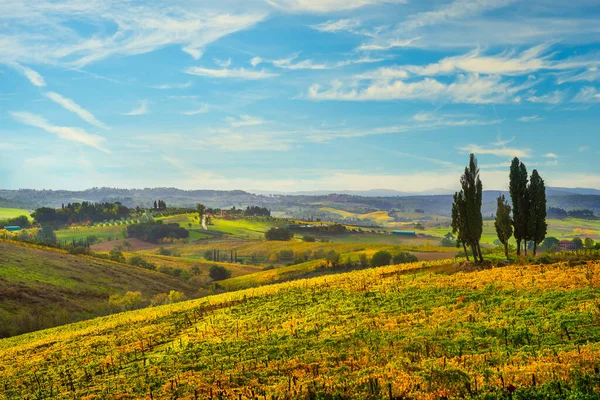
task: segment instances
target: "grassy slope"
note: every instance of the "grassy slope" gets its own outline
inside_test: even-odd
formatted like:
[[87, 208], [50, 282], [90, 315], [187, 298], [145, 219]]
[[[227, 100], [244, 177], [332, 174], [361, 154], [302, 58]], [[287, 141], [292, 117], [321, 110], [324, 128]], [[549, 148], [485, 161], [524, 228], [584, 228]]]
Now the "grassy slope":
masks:
[[168, 293], [171, 289], [185, 292], [189, 296], [194, 296], [197, 290], [184, 281], [160, 273], [118, 263], [86, 257], [70, 255], [59, 251], [20, 245], [0, 241], [0, 322], [3, 335], [43, 328], [94, 316], [105, 311], [109, 294], [122, 294], [128, 291], [141, 291], [145, 296], [150, 297], [158, 293]]
[[21, 209], [9, 208], [4, 208], [0, 207], [0, 220], [9, 219], [9, 218], [13, 218], [24, 215], [30, 217], [30, 212], [26, 210]]
[[311, 398], [388, 398], [389, 389], [394, 397], [421, 399], [476, 397], [490, 399], [507, 398], [506, 387], [515, 386], [514, 398], [541, 398], [544, 393], [565, 399], [578, 382], [581, 391], [591, 390], [587, 399], [596, 398], [600, 380], [594, 370], [600, 363], [600, 312], [593, 299], [600, 294], [600, 262], [583, 267], [551, 266], [516, 266], [479, 271], [461, 270], [449, 264], [395, 266], [311, 279], [221, 295], [188, 302], [120, 314], [0, 341], [0, 395], [8, 399], [53, 396], [60, 398], [152, 398], [156, 399], [233, 398], [275, 397], [309, 398], [308, 391], [321, 396]]

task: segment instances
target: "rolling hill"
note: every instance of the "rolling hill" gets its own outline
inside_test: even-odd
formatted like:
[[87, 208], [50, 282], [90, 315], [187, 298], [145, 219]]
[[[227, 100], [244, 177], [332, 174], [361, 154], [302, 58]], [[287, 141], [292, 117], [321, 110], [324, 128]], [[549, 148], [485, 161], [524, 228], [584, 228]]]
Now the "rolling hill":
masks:
[[105, 260], [83, 256], [74, 256], [62, 251], [0, 241], [0, 338], [93, 317], [109, 312], [108, 301], [110, 295], [117, 294], [121, 295], [129, 291], [139, 291], [148, 299], [160, 293], [168, 293], [172, 290], [184, 292], [189, 298], [197, 295], [194, 286], [180, 279], [153, 271]]
[[555, 265], [523, 265], [485, 269], [449, 262], [384, 267], [273, 285], [109, 316], [0, 340], [0, 396], [9, 399], [23, 398], [220, 399], [292, 399], [439, 399], [444, 398], [513, 399], [596, 399], [600, 385], [600, 314], [596, 298], [600, 293], [600, 263], [594, 261], [582, 266]]

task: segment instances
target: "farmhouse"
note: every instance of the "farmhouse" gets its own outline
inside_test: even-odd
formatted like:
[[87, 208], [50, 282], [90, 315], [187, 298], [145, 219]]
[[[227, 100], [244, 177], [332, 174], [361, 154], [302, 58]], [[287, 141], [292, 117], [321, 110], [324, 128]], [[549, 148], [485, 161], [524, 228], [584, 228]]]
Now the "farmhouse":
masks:
[[415, 231], [396, 230], [395, 230], [391, 232], [393, 235], [404, 236], [415, 237], [417, 236]]
[[10, 232], [19, 231], [21, 230], [21, 226], [5, 226], [4, 229]]
[[574, 242], [567, 240], [561, 240], [559, 243], [559, 247], [561, 251], [577, 250], [576, 244]]

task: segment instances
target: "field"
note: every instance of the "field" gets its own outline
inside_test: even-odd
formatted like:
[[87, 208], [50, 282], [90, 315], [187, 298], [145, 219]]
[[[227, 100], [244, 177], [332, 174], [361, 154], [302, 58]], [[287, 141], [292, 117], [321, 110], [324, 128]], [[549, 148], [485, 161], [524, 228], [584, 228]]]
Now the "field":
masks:
[[0, 220], [1, 220], [18, 217], [24, 215], [30, 217], [30, 211], [25, 210], [21, 209], [11, 208], [4, 208], [0, 207]]
[[600, 262], [570, 267], [564, 264], [515, 266], [479, 270], [447, 262], [385, 267], [309, 279], [219, 295], [187, 302], [119, 314], [11, 338], [0, 341], [0, 394], [6, 398], [150, 398], [154, 399], [239, 398], [389, 399], [394, 398], [433, 399], [473, 397], [483, 399], [567, 398], [594, 399], [600, 395], [600, 305], [594, 300], [600, 293]]
[[0, 336], [49, 327], [107, 313], [108, 297], [113, 294], [122, 294], [128, 291], [141, 291], [143, 295], [150, 297], [160, 293], [167, 293], [171, 290], [183, 291], [192, 298], [198, 290], [185, 281], [153, 271], [100, 259], [70, 255], [64, 252], [0, 241], [0, 322]]

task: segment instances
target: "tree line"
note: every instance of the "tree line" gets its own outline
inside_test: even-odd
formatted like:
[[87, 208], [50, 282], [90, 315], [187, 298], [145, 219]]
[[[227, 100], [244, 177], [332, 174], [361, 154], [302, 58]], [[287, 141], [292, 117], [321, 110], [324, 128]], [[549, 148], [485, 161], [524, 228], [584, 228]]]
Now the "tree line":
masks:
[[[545, 239], [547, 232], [546, 190], [544, 181], [535, 169], [528, 175], [527, 168], [516, 156], [511, 163], [509, 177], [509, 190], [512, 206], [502, 194], [497, 198], [497, 208], [494, 225], [499, 240], [504, 247], [505, 255], [509, 258], [509, 240], [514, 236], [517, 243], [517, 256], [521, 255], [522, 248], [526, 256], [528, 242], [533, 243], [533, 252], [535, 257], [537, 251], [537, 247]], [[452, 232], [456, 235], [458, 243], [462, 244], [466, 256], [469, 261], [467, 247], [470, 247], [475, 261], [483, 262], [480, 242], [483, 229], [482, 203], [483, 187], [480, 177], [480, 171], [475, 155], [471, 153], [469, 163], [460, 179], [462, 190], [455, 193], [452, 208]]]
[[70, 203], [62, 206], [58, 209], [43, 207], [36, 209], [31, 215], [37, 223], [43, 225], [48, 224], [56, 227], [65, 225], [95, 222], [99, 222], [107, 220], [124, 218], [129, 216], [133, 210], [118, 202], [112, 203], [107, 202], [101, 203], [84, 202], [78, 203]]

